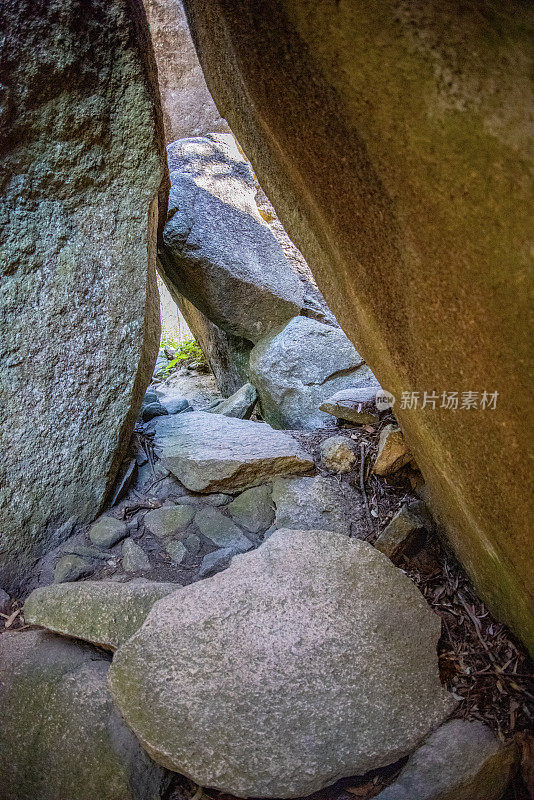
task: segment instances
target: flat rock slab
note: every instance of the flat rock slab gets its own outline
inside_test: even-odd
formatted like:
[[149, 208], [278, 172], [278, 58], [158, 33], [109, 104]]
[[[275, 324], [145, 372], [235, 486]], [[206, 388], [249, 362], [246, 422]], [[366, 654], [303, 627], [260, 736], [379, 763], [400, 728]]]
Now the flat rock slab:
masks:
[[2, 710], [2, 723], [0, 727], [0, 797], [4, 800], [160, 800], [169, 782], [169, 774], [151, 760], [115, 709], [107, 685], [109, 663], [104, 654], [92, 646], [73, 642], [44, 631], [27, 631], [23, 633], [6, 633], [0, 637], [0, 706]]
[[163, 463], [188, 489], [199, 492], [216, 492], [255, 486], [280, 475], [311, 472], [314, 468], [314, 461], [293, 438], [284, 432], [275, 430], [266, 424], [201, 412], [194, 412], [158, 420], [156, 428], [155, 443], [160, 450]]
[[332, 531], [348, 536], [359, 532], [365, 524], [365, 512], [361, 494], [345, 484], [340, 483], [335, 477], [316, 476], [312, 477], [281, 478], [274, 481], [272, 497], [276, 508], [274, 524], [276, 528], [321, 529]]
[[234, 557], [228, 569], [157, 602], [141, 629], [116, 652], [109, 676], [112, 694], [125, 719], [148, 752], [159, 763], [200, 783], [242, 797], [295, 797], [307, 795], [343, 777], [362, 773], [393, 762], [412, 751], [450, 712], [455, 703], [440, 685], [436, 647], [441, 631], [440, 621], [408, 578], [368, 544], [327, 531], [280, 530], [253, 552]]
[[76, 584], [56, 584], [34, 590], [24, 604], [24, 618], [27, 623], [40, 626], [70, 637], [84, 640], [113, 650], [117, 648], [139, 629], [156, 601], [181, 588], [180, 584], [137, 580], [125, 583], [110, 581], [87, 581]]

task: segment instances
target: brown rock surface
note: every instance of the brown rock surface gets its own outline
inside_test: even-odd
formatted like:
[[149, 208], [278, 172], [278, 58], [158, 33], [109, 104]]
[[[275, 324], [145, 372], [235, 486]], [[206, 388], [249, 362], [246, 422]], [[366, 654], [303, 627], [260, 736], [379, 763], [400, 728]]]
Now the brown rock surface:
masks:
[[524, 333], [529, 311], [527, 284], [531, 218], [531, 182], [528, 170], [532, 96], [529, 81], [533, 19], [533, 5], [515, 0], [505, 5], [487, 4], [483, 15], [478, 7], [455, 0], [418, 2], [304, 2], [297, 0], [228, 0], [216, 5], [187, 0], [185, 4], [208, 86], [252, 163], [260, 181], [287, 230], [307, 260], [330, 307], [380, 382], [400, 400], [403, 392], [460, 392], [489, 392], [499, 392], [496, 410], [417, 407], [395, 409], [427, 484], [429, 504], [445, 526], [456, 551], [490, 608], [533, 645], [534, 629], [531, 612], [533, 562], [528, 537], [532, 478], [526, 452], [526, 415], [516, 399], [527, 396], [530, 345]]

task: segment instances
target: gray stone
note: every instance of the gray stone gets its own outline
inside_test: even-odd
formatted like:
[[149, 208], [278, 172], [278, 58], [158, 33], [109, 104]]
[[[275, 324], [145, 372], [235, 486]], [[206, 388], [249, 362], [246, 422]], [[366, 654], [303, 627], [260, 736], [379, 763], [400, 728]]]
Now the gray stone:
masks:
[[125, 720], [155, 760], [203, 785], [242, 797], [295, 797], [308, 795], [343, 777], [361, 773], [393, 762], [409, 752], [450, 713], [454, 703], [440, 684], [436, 649], [442, 624], [408, 577], [368, 544], [327, 531], [280, 530], [252, 553], [235, 556], [227, 569], [157, 602], [141, 629], [116, 652], [110, 674], [112, 694]]
[[247, 538], [236, 524], [229, 518], [215, 508], [207, 507], [202, 507], [196, 512], [195, 519], [195, 523], [201, 533], [216, 545], [220, 547], [231, 547], [237, 552], [242, 552], [252, 548], [252, 542]]
[[219, 402], [214, 408], [209, 410], [209, 413], [221, 414], [229, 417], [233, 417], [243, 419], [249, 419], [254, 408], [257, 398], [257, 393], [255, 388], [252, 384], [247, 383], [236, 392], [228, 398]]
[[250, 355], [250, 379], [258, 391], [263, 416], [273, 427], [281, 429], [311, 429], [333, 424], [333, 418], [318, 408], [334, 391], [359, 383], [365, 385], [375, 380], [371, 372], [341, 329], [329, 326], [304, 316], [296, 316], [287, 324], [274, 330], [255, 345]]
[[30, 595], [24, 604], [24, 618], [27, 623], [40, 626], [70, 637], [84, 640], [114, 650], [129, 638], [141, 626], [152, 606], [158, 599], [182, 587], [175, 583], [161, 583], [150, 581], [121, 583], [113, 581], [84, 581], [77, 584], [57, 584], [36, 589]]
[[188, 552], [193, 556], [197, 555], [200, 550], [201, 546], [201, 541], [199, 536], [195, 534], [189, 534], [184, 540], [184, 544]]
[[489, 728], [479, 721], [471, 722], [455, 719], [438, 728], [410, 758], [395, 782], [377, 796], [377, 800], [500, 800], [511, 779], [517, 757], [514, 744], [502, 745]]
[[378, 450], [375, 462], [373, 468], [373, 472], [380, 476], [387, 476], [399, 470], [404, 466], [412, 459], [412, 455], [405, 440], [401, 430], [398, 426], [392, 425], [386, 425], [380, 433]]
[[184, 543], [180, 541], [170, 541], [165, 544], [166, 552], [174, 563], [179, 564], [183, 561], [188, 551]]
[[180, 503], [175, 505], [162, 507], [148, 512], [145, 516], [143, 521], [145, 525], [152, 534], [158, 537], [167, 537], [172, 536], [183, 530], [192, 522], [195, 512], [194, 508], [187, 504]]
[[244, 488], [263, 483], [276, 475], [308, 472], [314, 469], [314, 461], [302, 449], [292, 437], [265, 424], [199, 412], [162, 419], [156, 430], [155, 443], [160, 449], [163, 463], [190, 491], [213, 492]]
[[219, 572], [227, 567], [233, 557], [239, 553], [234, 548], [228, 547], [230, 548], [222, 548], [212, 552], [203, 557], [199, 570], [199, 578], [204, 578]]
[[61, 552], [70, 555], [76, 555], [89, 560], [93, 559], [100, 561], [106, 561], [111, 558], [116, 557], [108, 552], [95, 547], [87, 546], [76, 542], [68, 544], [68, 543], [62, 547]]
[[400, 510], [396, 513], [390, 522], [380, 534], [374, 543], [375, 548], [394, 561], [409, 544], [415, 534], [425, 528], [422, 521], [412, 514], [406, 505], [403, 505]]
[[54, 570], [54, 582], [59, 583], [75, 581], [90, 574], [94, 571], [94, 565], [84, 558], [74, 554], [69, 554], [61, 557], [57, 563]]
[[276, 528], [320, 529], [329, 530], [344, 535], [357, 534], [365, 519], [365, 509], [359, 492], [331, 477], [316, 476], [316, 477], [277, 479], [273, 485], [273, 499], [275, 506], [275, 524]]
[[186, 398], [179, 398], [175, 399], [170, 399], [162, 401], [161, 405], [166, 409], [167, 413], [171, 415], [174, 414], [183, 412], [191, 409], [189, 402]]
[[336, 392], [325, 400], [320, 406], [321, 410], [339, 419], [361, 425], [377, 423], [379, 419], [379, 413], [375, 403], [377, 393], [381, 388], [378, 383], [363, 387], [349, 387]]
[[165, 407], [159, 402], [153, 402], [142, 406], [140, 415], [143, 422], [148, 422], [153, 419], [159, 416], [164, 416], [169, 413]]
[[94, 523], [89, 530], [88, 534], [91, 541], [96, 547], [107, 548], [111, 547], [127, 535], [128, 529], [125, 522], [109, 516], [103, 516]]
[[0, 637], [0, 703], [2, 710], [2, 724], [0, 728], [0, 795], [3, 800], [161, 800], [169, 781], [168, 773], [151, 760], [115, 709], [107, 685], [109, 662], [98, 649], [41, 631], [27, 631], [23, 633], [6, 633]]
[[355, 465], [357, 458], [355, 445], [352, 440], [344, 436], [332, 436], [322, 442], [320, 448], [321, 459], [324, 466], [328, 469], [334, 472], [343, 474], [349, 472]]
[[11, 599], [8, 593], [1, 589], [0, 590], [0, 613], [7, 614], [11, 607]]
[[150, 564], [149, 559], [143, 549], [130, 538], [128, 538], [123, 542], [122, 553], [122, 563], [123, 569], [127, 572], [145, 571], [150, 569]]
[[272, 484], [264, 484], [264, 485], [253, 487], [243, 492], [234, 499], [228, 507], [228, 511], [236, 523], [253, 533], [258, 533], [267, 529], [274, 521], [274, 510], [272, 498]]
[[192, 495], [187, 495], [181, 498], [180, 503], [195, 505], [209, 505], [218, 507], [228, 505], [231, 501], [233, 496], [223, 493], [211, 493], [213, 494], [200, 495], [196, 496]]
[[168, 219], [159, 256], [166, 283], [171, 285], [214, 323], [232, 335], [256, 342], [270, 330], [299, 313], [303, 302], [303, 285], [293, 271], [276, 239], [259, 214], [255, 201], [254, 175], [247, 161], [241, 154], [231, 134], [214, 134], [204, 138], [186, 138], [170, 143], [167, 151], [171, 184]]
[[155, 72], [152, 66], [147, 27], [140, 3], [121, 0], [84, 4], [82, 26], [80, 0], [52, 0], [41, 5], [25, 0], [0, 4], [2, 47], [0, 68], [10, 134], [2, 140], [3, 195], [0, 205], [2, 296], [0, 322], [0, 437], [4, 443], [0, 463], [0, 583], [11, 592], [38, 559], [68, 538], [75, 526], [89, 523], [103, 502], [129, 439], [158, 348], [158, 299], [154, 272], [156, 255], [157, 197], [166, 169]]
[[158, 356], [154, 369], [153, 374], [155, 376], [157, 376], [165, 370], [168, 365], [168, 360], [163, 356]]

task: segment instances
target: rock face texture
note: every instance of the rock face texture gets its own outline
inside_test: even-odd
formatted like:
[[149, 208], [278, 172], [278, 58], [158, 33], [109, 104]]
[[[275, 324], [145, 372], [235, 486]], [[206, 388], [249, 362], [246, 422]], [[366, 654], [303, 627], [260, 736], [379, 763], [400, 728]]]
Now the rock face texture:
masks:
[[34, 590], [24, 604], [24, 616], [27, 623], [40, 626], [61, 634], [93, 643], [114, 650], [129, 638], [142, 624], [155, 602], [170, 593], [180, 588], [178, 584], [145, 581], [122, 583], [111, 581], [85, 581], [77, 584], [56, 584]]
[[278, 328], [258, 342], [250, 354], [249, 371], [252, 382], [258, 391], [263, 415], [275, 427], [285, 429], [318, 428], [335, 422], [331, 416], [319, 410], [321, 403], [335, 391], [357, 384], [367, 385], [371, 382], [375, 383], [373, 375], [342, 330], [303, 316], [296, 316], [285, 326]]
[[165, 419], [156, 428], [155, 445], [161, 449], [162, 463], [190, 490], [200, 492], [217, 492], [250, 487], [278, 476], [312, 471], [314, 467], [313, 459], [307, 455], [292, 437], [265, 424], [201, 412], [193, 412]]
[[0, 23], [3, 33], [1, 68], [6, 121], [0, 141], [2, 165], [1, 188], [2, 267], [0, 341], [0, 428], [2, 455], [0, 461], [0, 583], [13, 587], [37, 557], [66, 538], [75, 524], [95, 517], [115, 473], [155, 361], [159, 338], [158, 303], [154, 271], [156, 252], [157, 200], [165, 169], [162, 126], [158, 114], [157, 86], [143, 10], [138, 0], [84, 3], [79, 0], [42, 3], [8, 0], [0, 7]]
[[446, 716], [452, 704], [439, 682], [436, 649], [441, 624], [412, 583], [369, 545], [328, 531], [279, 531], [253, 553], [235, 557], [228, 569], [158, 602], [140, 630], [116, 652], [110, 672], [111, 692], [129, 726], [156, 761], [205, 785], [244, 797], [288, 797], [307, 795], [344, 776], [354, 775], [394, 761], [409, 751]]
[[275, 326], [287, 321], [301, 310], [303, 302], [303, 285], [286, 260], [282, 249], [259, 213], [254, 199], [255, 189], [253, 174], [248, 163], [241, 154], [231, 133], [177, 140], [167, 148], [171, 184], [168, 219], [163, 236], [164, 244], [160, 258], [167, 285], [188, 299], [213, 322], [230, 334], [256, 342]]
[[148, 757], [113, 705], [107, 685], [109, 662], [93, 647], [77, 644], [45, 632], [31, 631], [23, 633], [5, 633], [0, 639], [0, 699], [2, 710], [2, 724], [0, 728], [0, 800], [137, 800], [159, 800], [169, 782], [166, 773]]
[[144, 0], [145, 7], [157, 63], [159, 83], [162, 101], [166, 141], [172, 142], [179, 138], [190, 136], [199, 136], [212, 132], [230, 132], [228, 125], [221, 117], [209, 93], [190, 34], [181, 0]]
[[[305, 256], [331, 309], [384, 388], [400, 399], [403, 392], [420, 392], [419, 405], [396, 410], [428, 488], [428, 502], [445, 526], [454, 548], [492, 610], [534, 647], [534, 626], [531, 613], [533, 563], [527, 536], [532, 479], [526, 451], [525, 425], [530, 409], [518, 406], [517, 398], [528, 395], [529, 342], [524, 333], [529, 307], [527, 284], [530, 233], [530, 149], [532, 4], [513, 0], [503, 9], [492, 3], [482, 16], [475, 5], [435, 0], [417, 4], [402, 2], [303, 3], [298, 0], [231, 0], [212, 6], [198, 0], [186, 0], [185, 5], [208, 86], [252, 163], [285, 228]], [[442, 404], [441, 393], [460, 393], [457, 413]], [[462, 392], [477, 392], [478, 408], [462, 407]], [[439, 394], [437, 406], [421, 408], [424, 392]], [[499, 393], [494, 411], [482, 392]]]

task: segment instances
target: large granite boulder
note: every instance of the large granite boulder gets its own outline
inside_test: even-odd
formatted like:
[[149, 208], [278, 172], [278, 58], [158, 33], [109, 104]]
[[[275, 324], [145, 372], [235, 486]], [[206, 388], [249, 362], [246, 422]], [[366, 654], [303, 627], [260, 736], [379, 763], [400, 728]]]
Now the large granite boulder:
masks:
[[59, 584], [38, 588], [31, 593], [24, 605], [24, 618], [26, 623], [39, 626], [60, 634], [87, 641], [112, 650], [116, 649], [132, 635], [142, 624], [155, 602], [168, 594], [181, 588], [179, 584], [158, 582], [139, 579], [123, 583], [112, 581], [89, 581]]
[[166, 141], [172, 142], [179, 138], [190, 136], [199, 136], [212, 132], [231, 132], [227, 123], [220, 115], [207, 88], [191, 37], [181, 0], [143, 0], [147, 16], [158, 69], [159, 84], [162, 102]]
[[287, 325], [277, 328], [257, 343], [250, 353], [249, 372], [251, 381], [258, 391], [263, 416], [274, 427], [284, 429], [311, 429], [332, 425], [335, 421], [330, 415], [319, 410], [319, 406], [332, 394], [344, 388], [358, 385], [363, 386], [376, 383], [373, 374], [340, 328], [330, 326], [305, 316], [296, 316]]
[[94, 647], [72, 642], [45, 632], [31, 631], [22, 633], [6, 633], [0, 637], [0, 704], [2, 711], [0, 730], [0, 800], [160, 800], [169, 782], [167, 773], [149, 758], [114, 706], [107, 685], [107, 674], [111, 663]]
[[247, 488], [262, 483], [274, 477], [313, 471], [314, 461], [289, 434], [272, 429], [268, 424], [200, 412], [194, 412], [167, 418], [158, 418], [155, 436], [155, 443], [159, 450], [163, 465], [189, 489], [198, 492], [221, 492]]
[[168, 287], [186, 297], [214, 323], [232, 335], [256, 342], [270, 330], [300, 312], [303, 302], [303, 285], [285, 257], [282, 249], [257, 210], [253, 174], [248, 163], [241, 154], [231, 134], [213, 134], [208, 137], [186, 138], [170, 144], [167, 151], [171, 183], [168, 214], [160, 257], [161, 267]]
[[227, 570], [157, 602], [142, 628], [116, 652], [110, 672], [111, 692], [126, 721], [155, 760], [201, 784], [243, 797], [291, 797], [309, 794], [342, 777], [361, 773], [395, 761], [411, 751], [451, 710], [451, 701], [439, 682], [436, 647], [440, 634], [440, 622], [410, 580], [370, 545], [326, 531], [281, 530], [251, 554], [235, 556]]
[[[201, 0], [184, 0], [206, 81], [221, 113], [225, 115], [287, 231], [305, 256], [331, 309], [384, 388], [397, 396], [395, 410], [426, 483], [430, 506], [443, 524], [456, 551], [491, 609], [534, 647], [532, 604], [533, 553], [529, 541], [532, 475], [525, 432], [531, 409], [519, 399], [529, 396], [531, 345], [524, 328], [530, 312], [528, 282], [531, 233], [531, 80], [534, 4], [513, 0], [503, 5], [459, 2], [302, 2], [298, 0], [265, 0], [260, 11], [252, 0], [207, 4]], [[425, 391], [438, 397], [422, 408]], [[458, 392], [458, 411], [454, 409], [454, 392]]]
[[0, 6], [2, 91], [5, 119], [0, 140], [2, 164], [2, 273], [0, 337], [0, 436], [3, 442], [0, 463], [0, 584], [13, 587], [37, 558], [67, 537], [74, 524], [95, 518], [118, 467], [157, 356], [159, 329], [155, 269], [158, 194], [166, 168], [156, 80], [143, 8], [137, 0], [98, 0], [87, 5], [79, 0], [52, 0], [46, 3], [8, 0]]

